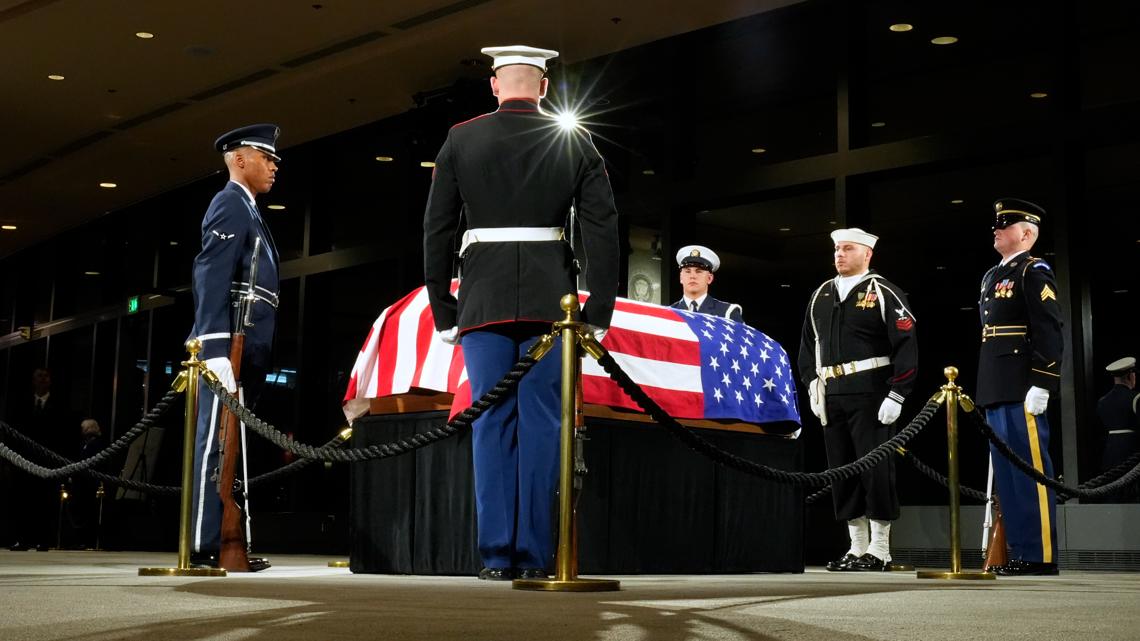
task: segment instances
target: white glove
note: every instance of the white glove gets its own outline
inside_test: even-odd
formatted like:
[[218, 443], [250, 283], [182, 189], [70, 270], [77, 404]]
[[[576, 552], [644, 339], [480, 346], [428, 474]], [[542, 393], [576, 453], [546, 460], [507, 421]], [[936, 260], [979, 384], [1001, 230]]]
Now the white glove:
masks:
[[901, 404], [889, 397], [885, 398], [879, 409], [878, 416], [878, 420], [885, 425], [889, 425], [895, 422], [900, 416], [902, 408]]
[[1049, 391], [1039, 387], [1033, 386], [1028, 390], [1024, 403], [1025, 410], [1032, 415], [1039, 415], [1045, 412], [1047, 408], [1049, 397]]
[[809, 406], [813, 414], [818, 418], [821, 416], [821, 405], [818, 393], [818, 387], [819, 379], [817, 378], [811, 381], [807, 386], [809, 394]]
[[445, 343], [451, 345], [455, 345], [459, 344], [460, 337], [459, 334], [459, 330], [457, 326], [453, 326], [452, 328], [438, 332], [440, 339]]
[[205, 360], [205, 364], [208, 369], [215, 374], [225, 387], [231, 394], [236, 392], [237, 389], [230, 359], [226, 357], [216, 357]]
[[599, 344], [602, 342], [608, 331], [608, 329], [605, 329], [588, 324], [585, 324], [584, 328], [592, 333]]

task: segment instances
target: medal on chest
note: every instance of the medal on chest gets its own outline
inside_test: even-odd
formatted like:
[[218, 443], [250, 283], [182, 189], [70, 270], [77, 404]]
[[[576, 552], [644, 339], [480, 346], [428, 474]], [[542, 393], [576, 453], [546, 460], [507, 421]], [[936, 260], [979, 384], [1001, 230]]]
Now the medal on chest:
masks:
[[855, 305], [856, 308], [863, 309], [871, 309], [876, 306], [877, 294], [874, 292], [858, 292], [858, 301]]
[[1010, 279], [1005, 279], [995, 284], [994, 289], [994, 298], [1013, 298], [1014, 281]]

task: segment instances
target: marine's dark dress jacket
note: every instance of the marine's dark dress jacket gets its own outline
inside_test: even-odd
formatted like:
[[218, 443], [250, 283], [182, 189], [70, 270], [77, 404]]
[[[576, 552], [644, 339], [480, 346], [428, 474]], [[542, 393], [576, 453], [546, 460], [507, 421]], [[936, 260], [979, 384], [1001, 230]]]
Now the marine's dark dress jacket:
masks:
[[617, 215], [603, 160], [585, 130], [564, 131], [532, 101], [517, 99], [503, 101], [498, 110], [452, 127], [437, 156], [424, 222], [425, 279], [436, 329], [445, 330], [458, 326], [463, 332], [496, 324], [523, 321], [554, 321], [563, 318], [558, 302], [563, 295], [577, 291], [575, 257], [566, 241], [480, 242], [469, 246], [461, 260], [458, 300], [450, 294], [457, 233], [462, 216], [468, 229], [515, 227], [566, 227], [571, 204], [575, 206], [585, 256], [587, 283], [591, 295], [580, 314], [583, 321], [602, 328], [608, 327], [619, 280]]

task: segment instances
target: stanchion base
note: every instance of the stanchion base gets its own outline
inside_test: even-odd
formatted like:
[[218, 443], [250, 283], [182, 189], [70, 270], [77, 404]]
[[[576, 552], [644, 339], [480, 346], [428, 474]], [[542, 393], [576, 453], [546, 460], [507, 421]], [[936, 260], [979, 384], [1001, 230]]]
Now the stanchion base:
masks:
[[227, 576], [227, 570], [219, 568], [139, 568], [138, 573], [139, 576], [157, 576], [180, 577], [223, 577]]
[[991, 580], [996, 579], [996, 575], [988, 572], [959, 572], [930, 570], [916, 571], [916, 578], [923, 579], [939, 579], [962, 580]]
[[539, 591], [572, 592], [587, 592], [618, 591], [620, 587], [620, 580], [575, 578], [566, 580], [559, 580], [555, 578], [546, 579], [513, 579], [512, 584], [512, 589]]
[[333, 568], [348, 568], [351, 562], [342, 560], [338, 560], [336, 561], [329, 561], [327, 564], [328, 567]]

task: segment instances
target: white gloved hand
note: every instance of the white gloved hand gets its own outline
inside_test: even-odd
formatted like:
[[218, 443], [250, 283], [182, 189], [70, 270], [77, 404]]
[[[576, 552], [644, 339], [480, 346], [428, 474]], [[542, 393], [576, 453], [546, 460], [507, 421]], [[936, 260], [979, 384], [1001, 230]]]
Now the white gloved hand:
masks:
[[1032, 415], [1039, 415], [1045, 412], [1047, 408], [1049, 397], [1049, 391], [1033, 385], [1027, 392], [1024, 403], [1025, 410]]
[[885, 398], [879, 409], [878, 416], [878, 420], [885, 425], [889, 425], [893, 423], [899, 418], [902, 409], [902, 405], [893, 399], [889, 397]]
[[817, 378], [811, 381], [807, 386], [809, 394], [809, 405], [810, 409], [815, 416], [819, 418], [821, 414], [821, 405], [820, 400], [818, 397], [818, 387], [819, 379]]
[[225, 387], [231, 393], [235, 393], [237, 389], [231, 362], [229, 358], [223, 357], [216, 357], [205, 360], [205, 364], [208, 369], [215, 374]]
[[452, 328], [438, 332], [440, 339], [445, 343], [451, 345], [455, 345], [459, 344], [459, 330], [457, 326], [453, 326]]
[[608, 329], [605, 329], [586, 323], [583, 328], [592, 333], [599, 344], [601, 343], [608, 332]]

